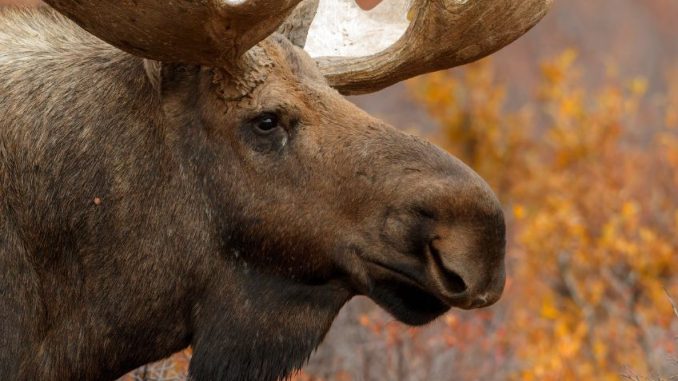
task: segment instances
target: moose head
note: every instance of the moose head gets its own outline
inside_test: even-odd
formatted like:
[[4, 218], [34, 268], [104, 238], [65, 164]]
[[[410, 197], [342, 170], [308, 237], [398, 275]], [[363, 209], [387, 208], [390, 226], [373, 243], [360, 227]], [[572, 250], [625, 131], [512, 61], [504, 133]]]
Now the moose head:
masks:
[[[48, 4], [93, 35], [128, 53], [133, 71], [105, 74], [115, 60], [102, 60], [97, 76], [144, 77], [109, 97], [86, 88], [88, 81], [101, 82], [99, 78], [84, 78], [61, 88], [91, 94], [65, 111], [68, 127], [84, 132], [74, 146], [101, 150], [98, 155], [140, 164], [136, 177], [116, 172], [113, 183], [118, 185], [100, 207], [109, 210], [94, 223], [83, 223], [72, 247], [83, 274], [82, 283], [74, 293], [84, 303], [96, 304], [115, 295], [134, 295], [119, 311], [149, 310], [124, 323], [123, 313], [91, 307], [74, 326], [99, 313], [107, 316], [107, 329], [79, 331], [94, 343], [97, 333], [111, 339], [103, 352], [112, 357], [97, 368], [97, 356], [67, 358], [91, 365], [73, 365], [71, 377], [101, 377], [103, 369], [115, 374], [190, 344], [195, 347], [192, 375], [197, 379], [276, 379], [299, 367], [323, 337], [340, 307], [354, 295], [366, 295], [406, 324], [425, 324], [454, 307], [468, 309], [488, 306], [498, 301], [504, 286], [505, 227], [501, 206], [487, 184], [465, 164], [424, 140], [402, 132], [360, 110], [341, 95], [373, 92], [413, 76], [471, 62], [498, 50], [529, 30], [546, 13], [550, 0], [491, 0], [471, 1], [415, 0], [410, 11], [411, 23], [400, 39], [386, 50], [363, 57], [312, 57], [302, 49], [318, 3], [311, 0], [220, 0], [194, 1], [46, 0]], [[169, 280], [135, 288], [135, 279], [103, 273], [111, 268], [86, 267], [101, 257], [119, 259], [115, 274], [135, 274], [141, 267], [171, 274]], [[140, 221], [150, 214], [162, 222], [141, 224], [130, 238], [95, 241], [102, 229], [120, 230], [127, 220]], [[115, 148], [113, 143], [96, 145], [87, 140], [111, 135], [111, 124], [135, 136], [134, 148]], [[157, 192], [162, 201], [151, 205], [164, 211], [135, 212], [124, 202]], [[118, 338], [120, 348], [141, 347], [151, 354], [112, 355]], [[114, 164], [104, 161], [66, 175], [88, 179], [86, 173]], [[168, 326], [151, 329], [152, 318], [172, 309], [182, 324], [165, 317], [155, 324]], [[161, 299], [179, 289], [184, 300]], [[71, 160], [74, 155], [54, 154], [55, 160]], [[89, 196], [76, 188], [69, 197]], [[111, 334], [124, 325], [127, 335]], [[21, 374], [31, 374], [26, 361]], [[161, 157], [167, 163], [146, 163]], [[151, 333], [133, 336], [146, 327]], [[0, 258], [11, 250], [0, 247]], [[162, 267], [172, 257], [175, 266]], [[134, 307], [139, 297], [146, 306]], [[48, 229], [39, 223], [30, 229]]]

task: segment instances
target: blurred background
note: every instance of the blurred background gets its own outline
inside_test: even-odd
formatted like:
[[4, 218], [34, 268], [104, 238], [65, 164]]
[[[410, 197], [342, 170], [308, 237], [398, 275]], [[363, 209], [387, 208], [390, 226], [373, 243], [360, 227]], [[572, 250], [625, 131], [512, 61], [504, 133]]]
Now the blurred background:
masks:
[[[507, 287], [502, 301], [488, 309], [469, 312], [453, 311], [426, 328], [410, 328], [397, 322], [365, 298], [356, 298], [343, 309], [325, 341], [294, 381], [344, 380], [678, 380], [678, 311], [672, 300], [678, 300], [678, 57], [678, 0], [557, 0], [550, 14], [524, 37], [488, 59], [462, 68], [416, 78], [372, 95], [350, 98], [356, 104], [394, 125], [426, 137], [463, 159], [492, 185], [505, 206], [509, 238]], [[168, 360], [146, 366], [126, 376], [124, 380], [184, 380], [190, 353], [190, 349]], [[0, 4], [34, 4], [39, 2], [0, 0]]]

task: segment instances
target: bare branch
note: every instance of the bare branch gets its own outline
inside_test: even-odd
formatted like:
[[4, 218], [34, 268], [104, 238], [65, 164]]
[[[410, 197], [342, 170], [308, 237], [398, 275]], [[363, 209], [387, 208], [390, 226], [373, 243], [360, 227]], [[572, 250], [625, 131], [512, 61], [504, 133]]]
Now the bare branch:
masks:
[[664, 291], [666, 294], [668, 299], [672, 306], [672, 309], [674, 314], [678, 319], [678, 308], [674, 300], [667, 289], [665, 288], [664, 287]]

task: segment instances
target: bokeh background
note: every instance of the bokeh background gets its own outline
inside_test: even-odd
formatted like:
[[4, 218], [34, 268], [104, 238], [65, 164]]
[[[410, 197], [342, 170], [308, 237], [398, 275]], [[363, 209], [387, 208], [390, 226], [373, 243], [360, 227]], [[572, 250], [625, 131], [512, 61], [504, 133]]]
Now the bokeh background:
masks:
[[[398, 323], [365, 298], [356, 298], [343, 309], [325, 340], [303, 371], [293, 377], [296, 381], [345, 380], [678, 380], [678, 311], [672, 297], [678, 298], [678, 15], [678, 0], [556, 0], [552, 12], [523, 38], [488, 59], [460, 68], [420, 77], [371, 95], [350, 99], [376, 116], [415, 134], [424, 135], [468, 163], [492, 185], [505, 206], [509, 237], [507, 289], [500, 303], [488, 309], [469, 312], [453, 311], [425, 328], [410, 328]], [[126, 376], [124, 380], [185, 380], [190, 349], [167, 360], [144, 367]], [[0, 0], [0, 5], [23, 3], [35, 5], [37, 1]]]

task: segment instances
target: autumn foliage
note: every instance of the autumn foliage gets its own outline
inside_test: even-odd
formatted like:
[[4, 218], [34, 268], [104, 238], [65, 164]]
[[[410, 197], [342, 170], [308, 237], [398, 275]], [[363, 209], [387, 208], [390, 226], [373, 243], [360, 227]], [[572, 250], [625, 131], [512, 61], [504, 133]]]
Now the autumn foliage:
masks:
[[534, 380], [617, 380], [627, 377], [668, 378], [676, 368], [670, 357], [674, 354], [676, 320], [669, 295], [678, 295], [678, 117], [678, 78], [675, 73], [667, 78], [668, 94], [647, 100], [648, 83], [643, 78], [617, 79], [611, 67], [605, 85], [593, 92], [587, 91], [576, 63], [576, 51], [569, 50], [542, 66], [542, 81], [534, 101], [517, 111], [504, 113], [505, 90], [494, 81], [492, 65], [486, 62], [473, 65], [460, 74], [437, 73], [411, 83], [412, 90], [443, 128], [442, 145], [471, 165], [492, 184], [510, 213], [510, 282], [504, 302], [492, 312], [501, 315], [502, 337], [494, 342], [491, 350], [509, 354], [508, 368], [500, 369], [507, 379]]
[[[678, 374], [676, 347], [678, 316], [669, 296], [678, 294], [678, 95], [678, 71], [667, 75], [666, 88], [652, 94], [645, 78], [618, 79], [612, 66], [602, 88], [591, 92], [583, 81], [583, 73], [576, 63], [577, 52], [569, 50], [542, 65], [542, 81], [532, 101], [508, 111], [506, 90], [495, 78], [495, 69], [490, 60], [474, 64], [461, 71], [438, 72], [409, 82], [407, 86], [441, 128], [432, 139], [475, 169], [492, 185], [505, 205], [509, 226], [509, 282], [503, 300], [492, 309], [468, 312], [454, 311], [427, 328], [413, 329], [397, 323], [377, 308], [364, 306], [343, 325], [360, 331], [362, 343], [350, 356], [366, 356], [360, 368], [315, 372], [322, 363], [294, 377], [297, 381], [346, 380], [667, 380]], [[178, 379], [186, 368], [186, 353], [161, 364]], [[138, 371], [127, 379], [143, 379]]]

